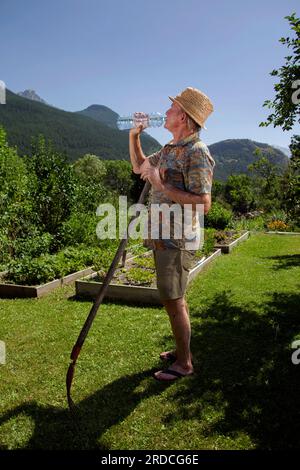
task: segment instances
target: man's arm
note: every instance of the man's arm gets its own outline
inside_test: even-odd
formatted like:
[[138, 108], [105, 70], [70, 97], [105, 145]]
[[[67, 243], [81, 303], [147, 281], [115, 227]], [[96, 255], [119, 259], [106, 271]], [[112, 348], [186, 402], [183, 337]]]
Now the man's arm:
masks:
[[139, 174], [141, 173], [140, 166], [145, 162], [146, 158], [143, 152], [140, 141], [140, 135], [144, 128], [142, 124], [139, 127], [131, 129], [129, 133], [129, 149], [131, 162], [133, 170], [134, 173]]
[[196, 194], [192, 192], [184, 191], [162, 181], [158, 168], [150, 165], [148, 161], [146, 161], [140, 170], [141, 178], [145, 180], [148, 179], [152, 186], [159, 191], [163, 192], [168, 198], [174, 202], [182, 205], [187, 204], [191, 204], [194, 210], [196, 208], [196, 204], [204, 204], [204, 215], [209, 211], [211, 204], [211, 194], [209, 193]]
[[182, 205], [187, 204], [191, 204], [195, 210], [197, 204], [204, 204], [204, 214], [207, 214], [211, 206], [211, 194], [207, 193], [203, 193], [198, 195], [190, 192], [184, 191], [173, 186], [167, 183], [162, 183], [162, 190], [166, 196], [174, 202]]

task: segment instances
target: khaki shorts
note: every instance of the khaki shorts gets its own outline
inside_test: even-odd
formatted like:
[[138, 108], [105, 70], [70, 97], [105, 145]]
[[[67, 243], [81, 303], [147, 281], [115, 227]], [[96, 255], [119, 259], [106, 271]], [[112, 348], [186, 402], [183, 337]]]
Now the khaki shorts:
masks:
[[158, 249], [153, 251], [154, 260], [156, 269], [157, 285], [161, 300], [169, 300], [183, 297], [185, 293], [188, 279], [189, 270], [192, 266], [195, 255], [194, 251], [181, 250], [177, 249], [164, 249], [160, 250]]

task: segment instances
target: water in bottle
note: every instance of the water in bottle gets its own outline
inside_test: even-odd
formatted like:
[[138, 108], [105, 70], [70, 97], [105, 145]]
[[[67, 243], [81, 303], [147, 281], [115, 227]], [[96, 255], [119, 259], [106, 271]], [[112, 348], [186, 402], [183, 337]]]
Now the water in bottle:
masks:
[[127, 116], [123, 116], [119, 117], [117, 121], [117, 125], [120, 130], [127, 130], [142, 125], [145, 127], [160, 127], [165, 123], [166, 117], [160, 113], [156, 112], [157, 113], [149, 113], [149, 114], [142, 112], [135, 112], [134, 114]]

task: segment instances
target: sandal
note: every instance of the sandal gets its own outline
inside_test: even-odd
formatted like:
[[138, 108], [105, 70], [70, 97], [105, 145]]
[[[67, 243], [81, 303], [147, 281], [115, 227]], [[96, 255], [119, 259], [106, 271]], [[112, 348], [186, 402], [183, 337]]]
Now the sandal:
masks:
[[186, 374], [181, 373], [177, 371], [170, 369], [165, 369], [167, 370], [162, 370], [158, 372], [169, 375], [171, 377], [170, 379], [166, 379], [160, 378], [156, 374], [156, 373], [152, 376], [157, 380], [163, 382], [167, 382], [174, 381], [178, 379], [192, 375], [193, 375], [193, 372]]

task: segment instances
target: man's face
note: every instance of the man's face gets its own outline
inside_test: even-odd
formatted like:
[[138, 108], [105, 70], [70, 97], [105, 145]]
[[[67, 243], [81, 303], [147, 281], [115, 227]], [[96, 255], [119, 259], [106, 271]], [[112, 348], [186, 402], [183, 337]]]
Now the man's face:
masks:
[[172, 102], [171, 106], [170, 107], [166, 112], [166, 119], [164, 127], [170, 131], [171, 132], [172, 132], [181, 126], [184, 121], [184, 114], [185, 114], [181, 107], [176, 103]]

